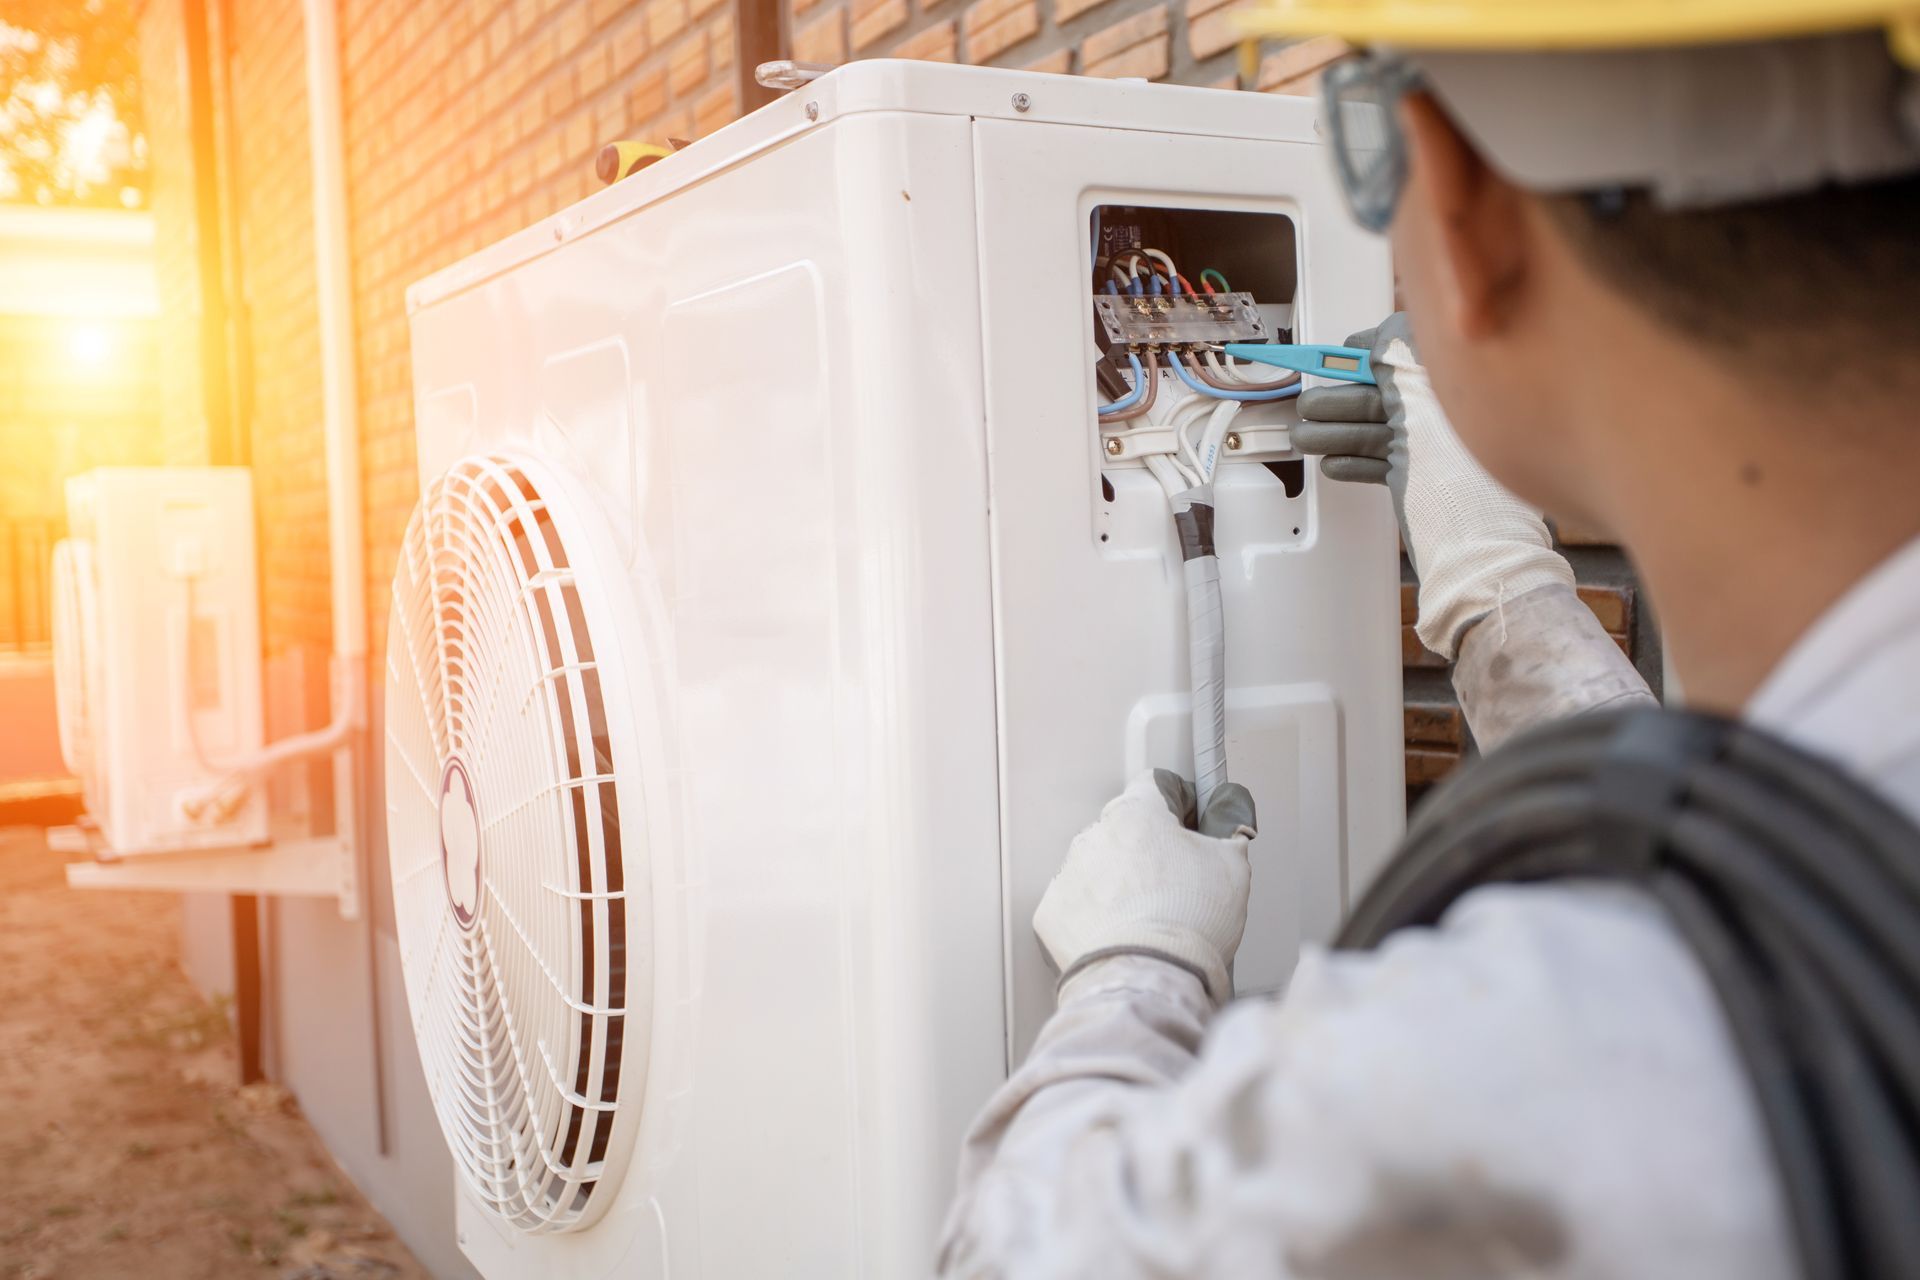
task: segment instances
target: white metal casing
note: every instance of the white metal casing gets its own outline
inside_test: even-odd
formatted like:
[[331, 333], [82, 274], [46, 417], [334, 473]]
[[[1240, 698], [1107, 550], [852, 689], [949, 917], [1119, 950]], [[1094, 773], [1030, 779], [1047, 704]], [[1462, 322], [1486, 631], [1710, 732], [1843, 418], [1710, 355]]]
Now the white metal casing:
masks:
[[[461, 1188], [460, 1243], [485, 1276], [902, 1276], [926, 1271], [965, 1123], [1028, 1046], [1051, 1004], [1052, 980], [1028, 921], [1071, 836], [1142, 766], [1189, 768], [1181, 572], [1164, 499], [1142, 469], [1114, 468], [1112, 505], [1101, 502], [1087, 301], [1088, 215], [1102, 203], [1286, 212], [1299, 224], [1301, 332], [1324, 341], [1378, 321], [1393, 298], [1384, 245], [1350, 228], [1303, 100], [895, 62], [856, 63], [416, 286], [409, 296], [422, 485], [473, 454], [534, 455], [570, 473], [608, 520], [640, 618], [620, 655], [656, 699], [640, 779], [652, 900], [650, 1049], [638, 1136], [610, 1210], [581, 1230], [537, 1236], [509, 1228]], [[1219, 534], [1229, 630], [1229, 759], [1260, 805], [1252, 918], [1236, 974], [1244, 991], [1279, 987], [1303, 938], [1324, 937], [1393, 846], [1402, 814], [1396, 542], [1384, 490], [1308, 482], [1290, 501], [1261, 467], [1227, 464], [1220, 475]]]
[[75, 622], [90, 620], [92, 633], [60, 649], [57, 662], [83, 664], [71, 684], [84, 691], [86, 742], [78, 754], [85, 802], [107, 856], [244, 848], [267, 840], [267, 806], [258, 786], [234, 795], [228, 807], [191, 817], [182, 806], [220, 776], [200, 765], [197, 753], [216, 765], [260, 749], [262, 732], [260, 641], [250, 473], [242, 468], [103, 468], [69, 479], [67, 498], [71, 548], [59, 561], [61, 573], [92, 572], [91, 590], [62, 589], [93, 596], [92, 608], [75, 611]]

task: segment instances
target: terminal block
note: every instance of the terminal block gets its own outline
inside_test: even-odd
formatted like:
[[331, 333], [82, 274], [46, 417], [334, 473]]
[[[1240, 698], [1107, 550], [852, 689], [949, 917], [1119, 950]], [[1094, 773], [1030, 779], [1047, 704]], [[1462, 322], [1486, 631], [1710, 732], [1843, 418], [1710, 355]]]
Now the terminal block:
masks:
[[1094, 294], [1093, 304], [1097, 330], [1103, 352], [1132, 348], [1272, 341], [1251, 292], [1206, 295], [1180, 294], [1144, 295], [1120, 294]]

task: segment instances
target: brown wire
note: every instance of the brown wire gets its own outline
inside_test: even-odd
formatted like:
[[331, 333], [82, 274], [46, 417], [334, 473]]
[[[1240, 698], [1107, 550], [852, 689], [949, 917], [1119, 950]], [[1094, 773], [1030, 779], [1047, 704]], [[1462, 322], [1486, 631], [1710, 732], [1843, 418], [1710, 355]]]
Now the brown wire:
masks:
[[1147, 352], [1143, 361], [1143, 376], [1147, 379], [1146, 392], [1142, 400], [1131, 408], [1119, 413], [1100, 416], [1099, 421], [1103, 425], [1132, 420], [1145, 415], [1155, 404], [1159, 382], [1158, 372], [1159, 368], [1157, 353]]
[[1232, 382], [1221, 379], [1201, 360], [1189, 354], [1184, 362], [1200, 381], [1215, 389], [1233, 391], [1260, 392], [1277, 390], [1295, 384], [1300, 378], [1299, 372], [1291, 372], [1276, 381], [1264, 383]]

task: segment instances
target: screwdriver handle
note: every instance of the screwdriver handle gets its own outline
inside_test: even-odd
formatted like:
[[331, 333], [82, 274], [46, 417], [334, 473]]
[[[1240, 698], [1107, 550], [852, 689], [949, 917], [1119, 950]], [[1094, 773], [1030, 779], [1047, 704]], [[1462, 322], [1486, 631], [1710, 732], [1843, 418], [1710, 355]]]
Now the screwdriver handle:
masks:
[[1361, 348], [1331, 345], [1231, 343], [1223, 347], [1228, 355], [1250, 361], [1336, 380], [1368, 384], [1375, 383], [1369, 351]]

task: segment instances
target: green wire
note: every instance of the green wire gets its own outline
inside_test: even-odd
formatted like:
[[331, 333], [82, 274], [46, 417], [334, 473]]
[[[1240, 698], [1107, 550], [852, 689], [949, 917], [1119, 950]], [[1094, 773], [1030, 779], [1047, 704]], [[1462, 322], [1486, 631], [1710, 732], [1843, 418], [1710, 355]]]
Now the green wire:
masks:
[[1225, 292], [1232, 292], [1229, 283], [1222, 273], [1212, 268], [1208, 268], [1202, 271], [1201, 275], [1203, 283], [1211, 276], [1218, 284], [1220, 289]]

